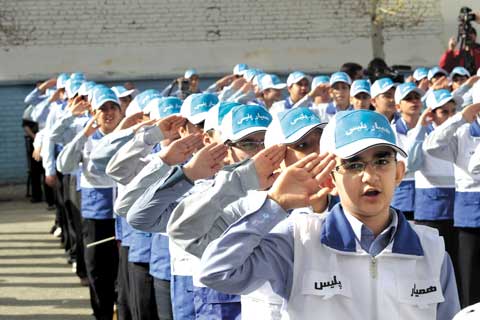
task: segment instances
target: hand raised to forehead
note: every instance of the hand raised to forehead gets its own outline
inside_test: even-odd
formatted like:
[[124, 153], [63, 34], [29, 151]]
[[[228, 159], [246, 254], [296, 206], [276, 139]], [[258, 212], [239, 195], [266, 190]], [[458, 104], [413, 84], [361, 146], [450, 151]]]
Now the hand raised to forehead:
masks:
[[88, 106], [89, 104], [85, 101], [83, 100], [81, 96], [77, 96], [68, 107], [69, 111], [75, 116], [78, 116], [88, 110]]
[[466, 122], [472, 123], [475, 120], [477, 116], [480, 112], [480, 103], [475, 103], [477, 104], [472, 104], [464, 108], [461, 113]]
[[171, 115], [169, 116], [161, 119], [156, 122], [156, 124], [160, 129], [161, 130], [164, 137], [164, 139], [171, 139], [176, 137], [178, 133], [178, 128], [185, 124], [186, 120], [186, 119], [179, 115]]
[[224, 159], [227, 155], [228, 148], [222, 144], [212, 143], [207, 145], [198, 151], [194, 156], [183, 168], [184, 174], [192, 181], [203, 179], [210, 177], [217, 173], [223, 167]]
[[88, 121], [83, 131], [83, 133], [86, 137], [90, 137], [98, 128], [98, 126], [96, 122], [103, 112], [104, 111], [98, 110], [96, 114]]
[[311, 201], [316, 199], [323, 194], [321, 185], [333, 169], [335, 165], [334, 157], [328, 154], [320, 155], [313, 153], [298, 161], [287, 168], [283, 171], [272, 186], [268, 194], [271, 199], [277, 202], [280, 206], [286, 210], [303, 207], [310, 205]]
[[203, 146], [201, 134], [193, 134], [176, 140], [171, 143], [166, 147], [162, 149], [159, 155], [163, 162], [169, 165], [175, 165], [180, 164], [184, 162], [192, 155], [195, 150], [197, 150]]
[[261, 151], [252, 157], [255, 167], [257, 175], [260, 185], [260, 190], [264, 190], [269, 188], [274, 182], [280, 173], [274, 170], [278, 169], [285, 156], [286, 147], [283, 145], [275, 145]]
[[128, 116], [129, 117], [124, 117], [120, 122], [115, 129], [115, 131], [117, 131], [129, 128], [141, 122], [143, 118], [143, 111], [139, 111]]

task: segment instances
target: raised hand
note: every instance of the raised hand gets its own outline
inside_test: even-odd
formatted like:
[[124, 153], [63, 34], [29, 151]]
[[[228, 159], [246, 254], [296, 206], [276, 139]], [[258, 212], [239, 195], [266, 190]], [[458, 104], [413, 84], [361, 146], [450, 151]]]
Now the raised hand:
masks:
[[164, 137], [164, 139], [171, 139], [177, 137], [178, 133], [178, 128], [179, 128], [185, 124], [186, 120], [186, 119], [179, 115], [171, 115], [169, 116], [161, 119], [156, 122], [156, 124], [160, 129], [161, 130]]
[[475, 120], [477, 116], [480, 112], [480, 103], [475, 103], [477, 104], [472, 104], [464, 108], [461, 113], [466, 122], [472, 123]]
[[311, 98], [315, 98], [315, 97], [323, 95], [328, 91], [330, 87], [329, 83], [321, 83], [310, 91], [308, 94]]
[[83, 134], [87, 137], [90, 137], [98, 128], [96, 121], [100, 116], [102, 113], [101, 109], [100, 111], [99, 109], [96, 114], [87, 122], [87, 124], [83, 130]]
[[425, 127], [429, 125], [432, 122], [433, 116], [431, 108], [426, 108], [421, 115], [418, 121], [421, 125], [421, 126]]
[[212, 143], [207, 145], [201, 149], [195, 155], [183, 168], [184, 173], [189, 180], [193, 181], [203, 179], [213, 176], [216, 173], [223, 167], [223, 163], [224, 159], [227, 155], [228, 147], [222, 144]]
[[173, 165], [180, 164], [184, 162], [192, 155], [194, 151], [202, 147], [202, 134], [193, 134], [171, 142], [168, 146], [162, 149], [159, 155], [163, 162], [169, 165]]
[[284, 170], [277, 179], [268, 193], [269, 198], [277, 202], [282, 208], [286, 210], [303, 207], [307, 206], [321, 198], [326, 196], [330, 189], [322, 186], [328, 178], [335, 165], [334, 156], [330, 154], [320, 155], [313, 153], [298, 161]]
[[115, 129], [115, 131], [120, 131], [118, 130], [126, 129], [132, 127], [137, 124], [141, 123], [143, 119], [143, 111], [140, 111], [122, 119]]
[[262, 150], [254, 156], [252, 157], [255, 167], [260, 185], [260, 190], [265, 190], [272, 186], [272, 185], [280, 173], [274, 170], [278, 169], [285, 156], [286, 147], [283, 145], [275, 145], [268, 148]]
[[70, 110], [74, 116], [79, 116], [88, 110], [89, 105], [88, 102], [84, 101], [81, 96], [77, 96], [70, 105], [69, 104], [68, 110]]

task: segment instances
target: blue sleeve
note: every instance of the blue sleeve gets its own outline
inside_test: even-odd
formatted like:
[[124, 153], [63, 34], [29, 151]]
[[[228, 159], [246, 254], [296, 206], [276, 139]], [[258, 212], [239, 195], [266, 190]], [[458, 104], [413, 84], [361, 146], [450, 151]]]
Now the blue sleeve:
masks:
[[161, 95], [164, 97], [166, 97], [172, 94], [172, 93], [171, 91], [169, 95], [169, 91], [172, 89], [173, 83], [171, 83], [168, 85], [162, 90]]
[[229, 227], [221, 237], [211, 242], [202, 255], [200, 267], [200, 281], [207, 286], [221, 292], [236, 294], [247, 294], [257, 289], [267, 281], [271, 284], [273, 291], [284, 298], [288, 298], [291, 290], [293, 274], [294, 243], [291, 220], [286, 218], [287, 214], [277, 203], [271, 200], [266, 200], [260, 209], [244, 216]]
[[457, 287], [456, 282], [455, 275], [452, 263], [449, 254], [445, 253], [440, 276], [441, 286], [442, 286], [443, 294], [445, 301], [437, 305], [437, 320], [449, 320], [453, 318], [460, 310], [460, 306]]
[[127, 221], [133, 228], [147, 232], [165, 232], [170, 215], [174, 208], [172, 205], [176, 205], [178, 199], [194, 186], [186, 178], [180, 167], [175, 167], [171, 173], [166, 179], [158, 181], [149, 187], [135, 202], [128, 211], [127, 216]]

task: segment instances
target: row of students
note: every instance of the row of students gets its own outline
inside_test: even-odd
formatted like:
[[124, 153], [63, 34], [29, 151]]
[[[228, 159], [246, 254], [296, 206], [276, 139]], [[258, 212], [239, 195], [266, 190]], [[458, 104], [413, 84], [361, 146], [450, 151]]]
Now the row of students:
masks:
[[[218, 259], [243, 253], [242, 243], [213, 249], [212, 259], [204, 257], [204, 250], [227, 237], [237, 220], [249, 212], [258, 211], [265, 201], [265, 194], [256, 191], [270, 188], [277, 178], [280, 189], [272, 201], [279, 203], [291, 197], [295, 206], [288, 209], [289, 220], [297, 219], [295, 212], [306, 213], [315, 220], [320, 217], [346, 218], [353, 227], [351, 215], [366, 226], [366, 232], [356, 236], [362, 252], [371, 256], [375, 267], [376, 257], [394, 243], [397, 228], [420, 236], [415, 255], [436, 259], [429, 262], [442, 267], [433, 273], [431, 288], [437, 288], [434, 300], [420, 301], [431, 306], [424, 314], [438, 317], [451, 316], [456, 310], [454, 277], [448, 256], [443, 259], [440, 241], [428, 242], [437, 236], [430, 229], [409, 228], [401, 211], [381, 212], [389, 218], [388, 238], [372, 228], [355, 204], [366, 200], [391, 205], [422, 221], [430, 221], [427, 213], [415, 208], [416, 186], [412, 174], [429, 161], [427, 156], [407, 157], [403, 149], [417, 155], [430, 154], [423, 141], [427, 114], [420, 118], [423, 91], [412, 82], [397, 86], [390, 79], [379, 79], [369, 89], [368, 81], [356, 80], [352, 83], [348, 75], [337, 71], [329, 79], [317, 79], [316, 86], [309, 89], [311, 77], [300, 72], [292, 73], [284, 85], [275, 76], [260, 73], [257, 69], [236, 70], [238, 73], [223, 78], [208, 89], [214, 93], [192, 94], [182, 102], [178, 98], [166, 98], [152, 88], [137, 95], [126, 108], [123, 120], [119, 94], [127, 92], [125, 88], [115, 91], [103, 86], [90, 87], [90, 99], [80, 103], [78, 91], [68, 89], [71, 99], [64, 108], [70, 112], [54, 121], [50, 134], [53, 143], [61, 131], [64, 137], [69, 129], [77, 135], [63, 147], [57, 166], [64, 173], [74, 172], [78, 163], [82, 163], [81, 211], [83, 216], [83, 235], [86, 244], [113, 236], [115, 226], [117, 240], [121, 240], [119, 281], [119, 316], [137, 318], [237, 318], [262, 314], [265, 318], [280, 318], [282, 312], [302, 301], [287, 303], [292, 278], [285, 269], [280, 282], [270, 277], [268, 268], [245, 273], [254, 278], [240, 281], [241, 289], [225, 286], [232, 270], [222, 274], [224, 266]], [[343, 194], [338, 189], [341, 204], [327, 213], [339, 198], [327, 195], [336, 184], [325, 178], [325, 170], [333, 170], [333, 155], [317, 156], [324, 151], [319, 141], [326, 122], [336, 123], [345, 113], [356, 120], [339, 120], [344, 132], [328, 139], [332, 141], [342, 140], [341, 135], [365, 141], [366, 149], [383, 146], [385, 143], [367, 144], [373, 138], [388, 141], [387, 144], [400, 154], [391, 195], [384, 195], [381, 187], [364, 180], [363, 184], [372, 186], [357, 200], [343, 184]], [[102, 243], [84, 251], [93, 307], [97, 318], [109, 318], [113, 300], [115, 273], [105, 274], [104, 266], [110, 264], [116, 270], [117, 249]], [[337, 147], [324, 147], [338, 157], [335, 171], [340, 175], [359, 165], [361, 176], [371, 176], [366, 171], [370, 163], [374, 172], [395, 161], [363, 150], [351, 154], [337, 154]], [[457, 96], [451, 94], [437, 101], [446, 103], [437, 106], [432, 101], [438, 96], [437, 83], [444, 82], [442, 75], [435, 79], [425, 100], [431, 108], [443, 111]], [[263, 221], [238, 222], [242, 236], [249, 236], [256, 224], [267, 223], [270, 210], [257, 214]], [[290, 98], [273, 104], [269, 111], [266, 90], [289, 90]], [[269, 249], [293, 266], [285, 252]], [[396, 254], [414, 244], [397, 239], [401, 244]], [[365, 137], [361, 135], [369, 127], [378, 137]], [[90, 101], [95, 118], [84, 116]], [[375, 108], [377, 112], [351, 112], [353, 109]], [[441, 294], [449, 299], [451, 308], [440, 303]], [[407, 315], [418, 310], [410, 307], [400, 311]], [[318, 174], [317, 186], [307, 172]], [[307, 189], [289, 189], [296, 182]], [[468, 304], [476, 300], [472, 294], [463, 301]], [[344, 234], [346, 230], [332, 228], [334, 233]], [[116, 223], [111, 219], [114, 211], [119, 217]], [[469, 260], [471, 271], [477, 261]], [[465, 285], [465, 292], [470, 292], [473, 286]], [[108, 256], [109, 263], [97, 263]], [[469, 233], [474, 251], [475, 238]], [[369, 162], [356, 161], [373, 156]], [[427, 254], [419, 254], [424, 244]], [[470, 80], [470, 94], [475, 92]], [[234, 294], [249, 293], [241, 298]], [[427, 172], [426, 179], [436, 175]], [[276, 171], [282, 162], [280, 175]], [[277, 219], [268, 222], [273, 227]]]

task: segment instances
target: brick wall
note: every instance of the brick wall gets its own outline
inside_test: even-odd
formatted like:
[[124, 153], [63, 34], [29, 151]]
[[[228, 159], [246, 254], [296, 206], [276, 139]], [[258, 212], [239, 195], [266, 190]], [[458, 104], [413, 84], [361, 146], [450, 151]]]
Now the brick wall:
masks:
[[[320, 68], [334, 70], [345, 60], [354, 60], [366, 64], [371, 58], [369, 34], [371, 20], [366, 12], [369, 0], [238, 0], [84, 0], [80, 2], [53, 0], [0, 0], [0, 60], [10, 62], [0, 71], [0, 81], [35, 80], [57, 72], [82, 70], [97, 77], [109, 79], [132, 77], [137, 78], [157, 78], [163, 75], [174, 75], [193, 65], [205, 73], [227, 72], [236, 62], [244, 62], [277, 72], [298, 69], [314, 72]], [[385, 30], [387, 59], [395, 63], [433, 64], [445, 46], [444, 23], [446, 13], [449, 20], [455, 20], [459, 4], [446, 0], [402, 0], [403, 6], [396, 9], [397, 0], [384, 0], [385, 7], [394, 9], [398, 20], [406, 23]], [[409, 50], [398, 51], [397, 47], [416, 47], [415, 53]], [[416, 14], [422, 17], [420, 23], [414, 23]], [[431, 51], [439, 53], [425, 57]]]

